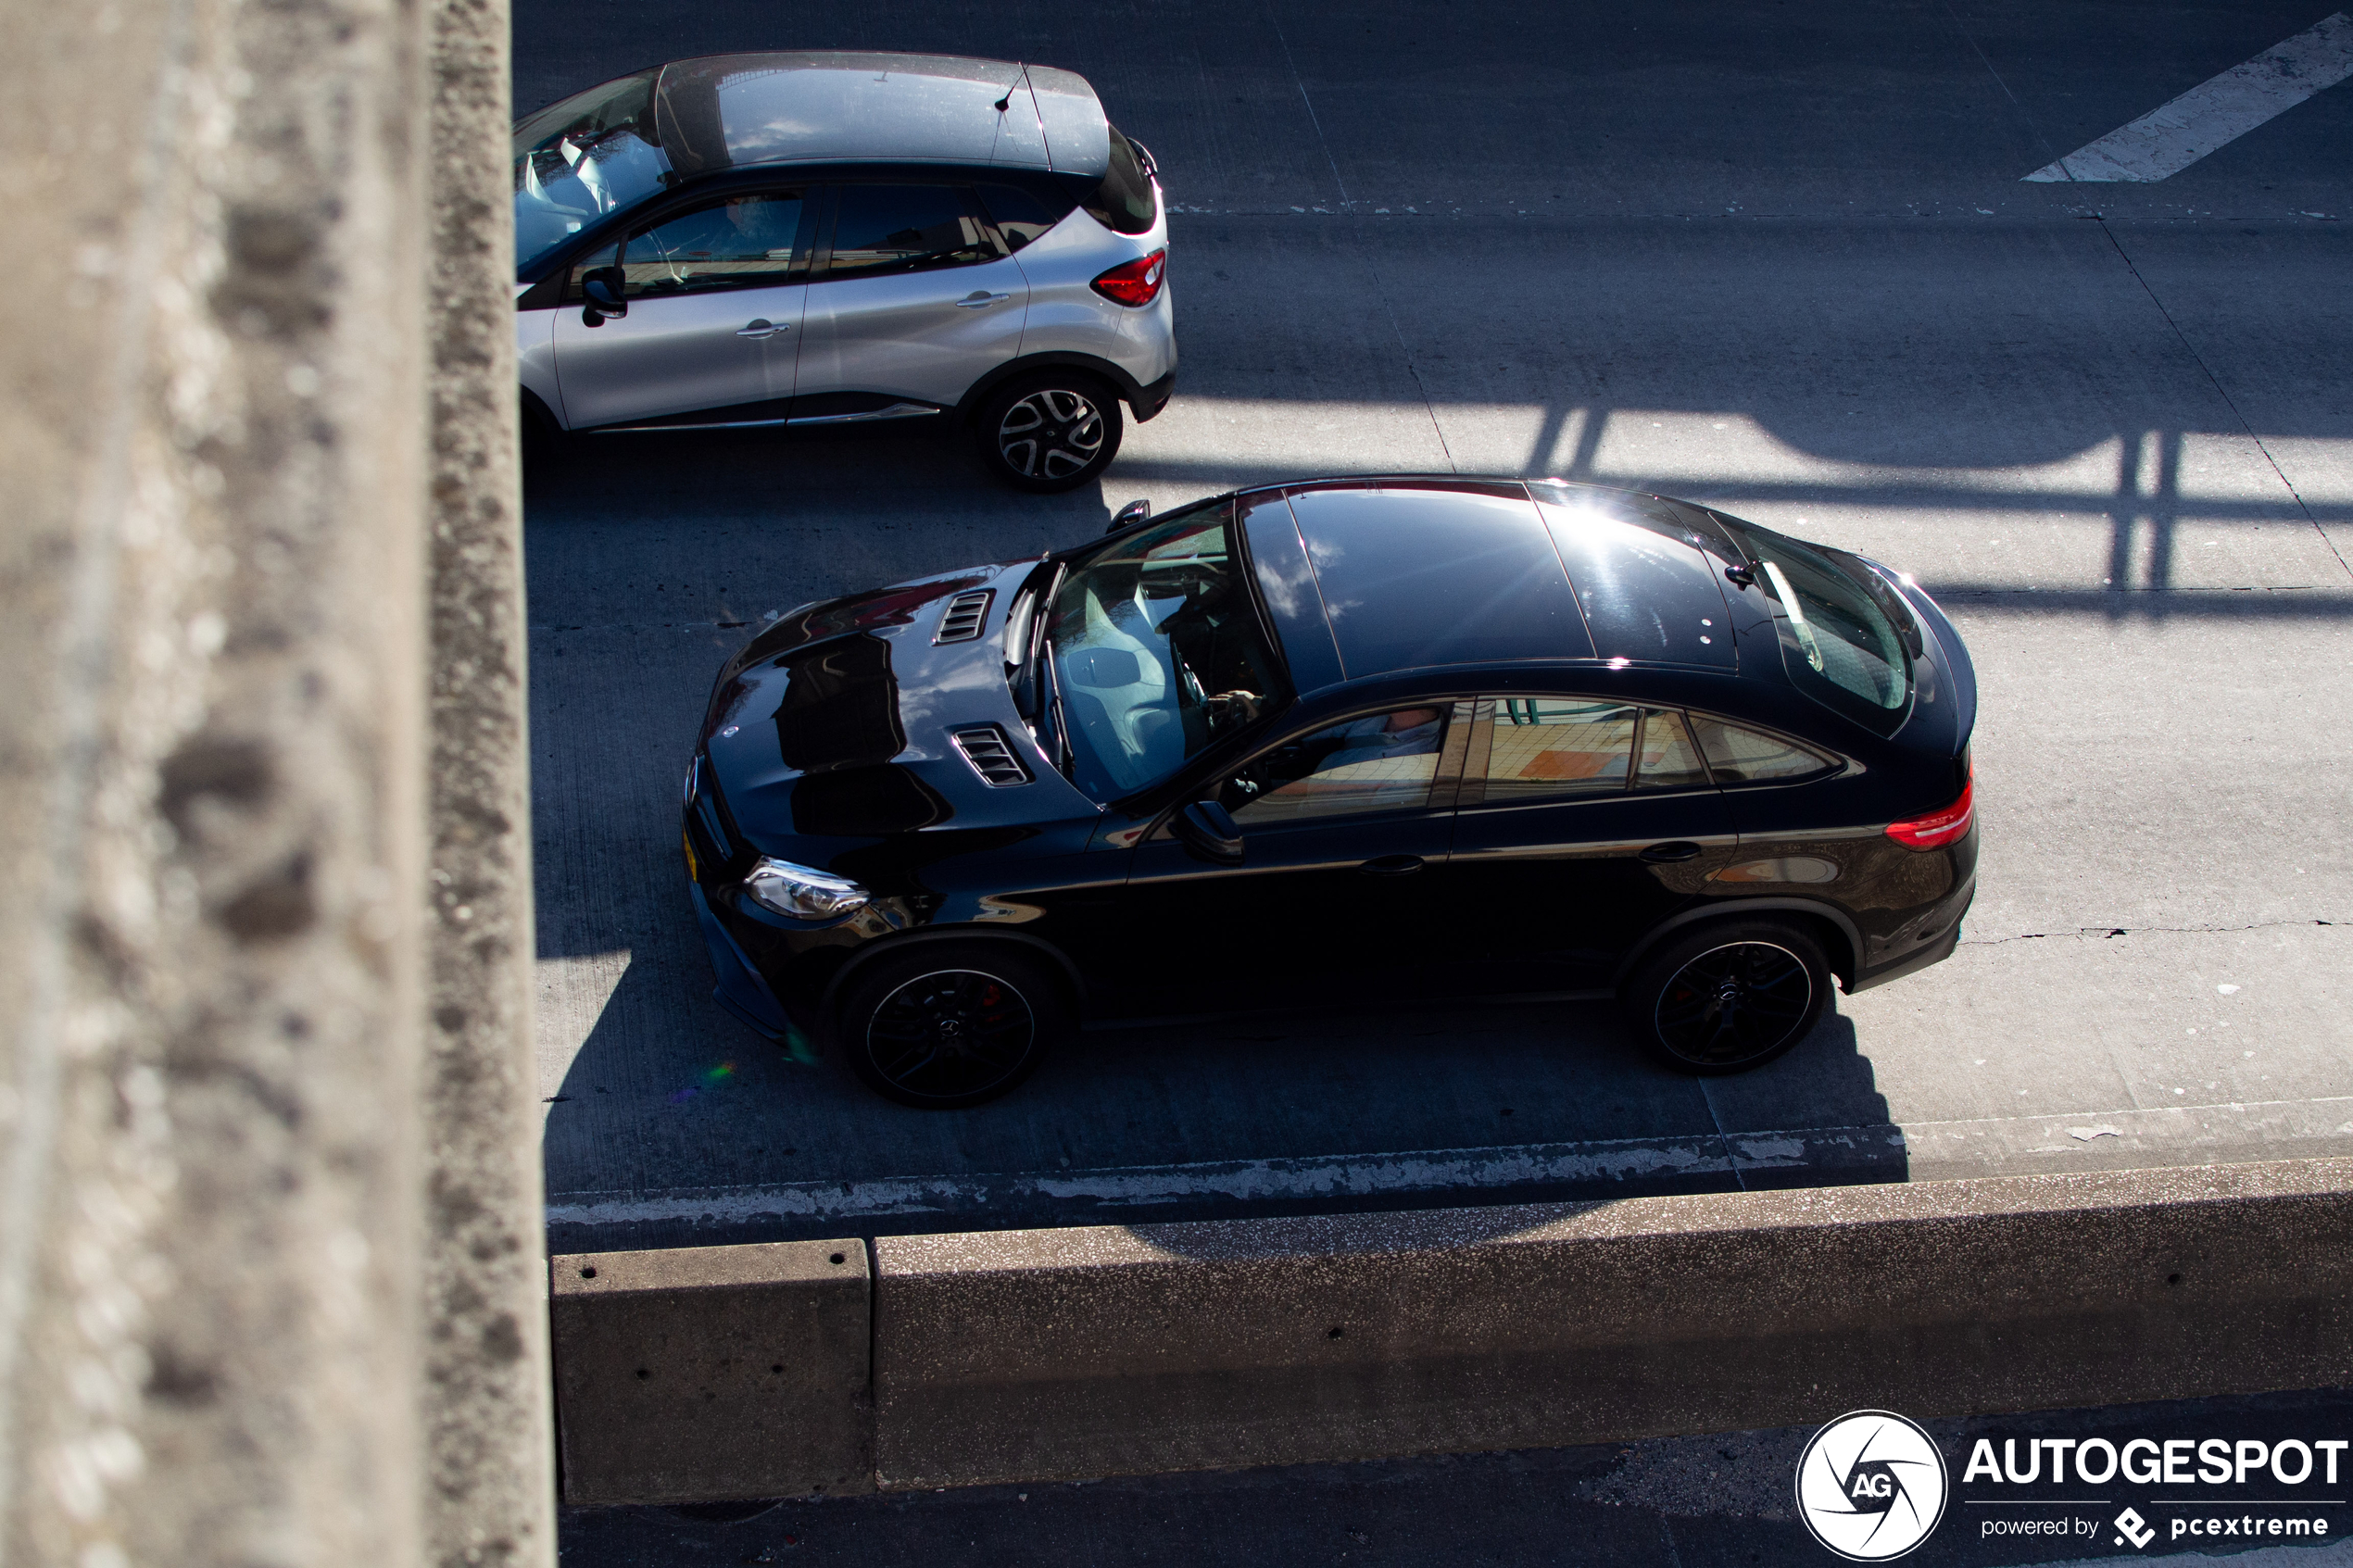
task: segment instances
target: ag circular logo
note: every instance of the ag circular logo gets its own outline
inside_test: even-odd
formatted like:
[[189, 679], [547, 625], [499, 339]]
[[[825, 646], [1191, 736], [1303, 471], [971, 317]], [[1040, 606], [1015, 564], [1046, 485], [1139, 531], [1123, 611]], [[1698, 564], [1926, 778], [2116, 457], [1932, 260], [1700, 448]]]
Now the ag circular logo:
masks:
[[1925, 1431], [1910, 1420], [1889, 1411], [1867, 1410], [1844, 1414], [1818, 1430], [1800, 1458], [1795, 1480], [1799, 1515], [1814, 1537], [1831, 1551], [1850, 1561], [1874, 1562], [1900, 1557], [1925, 1540], [1940, 1522], [1948, 1499], [1948, 1476], [1942, 1455]]

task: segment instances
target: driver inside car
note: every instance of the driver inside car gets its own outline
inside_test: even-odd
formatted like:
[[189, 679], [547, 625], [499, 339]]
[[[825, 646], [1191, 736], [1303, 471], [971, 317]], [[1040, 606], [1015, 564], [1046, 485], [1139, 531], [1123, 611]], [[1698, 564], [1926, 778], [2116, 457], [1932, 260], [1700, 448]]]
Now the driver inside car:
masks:
[[1442, 724], [1441, 709], [1426, 707], [1400, 710], [1356, 721], [1324, 733], [1340, 736], [1341, 744], [1324, 760], [1319, 771], [1366, 761], [1434, 753], [1439, 750]]

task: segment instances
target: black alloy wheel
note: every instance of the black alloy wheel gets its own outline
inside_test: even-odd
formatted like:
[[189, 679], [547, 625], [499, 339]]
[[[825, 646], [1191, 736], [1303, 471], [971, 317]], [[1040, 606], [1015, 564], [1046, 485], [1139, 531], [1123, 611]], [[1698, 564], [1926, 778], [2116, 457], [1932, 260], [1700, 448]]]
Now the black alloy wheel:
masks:
[[1019, 955], [936, 947], [878, 961], [853, 982], [842, 1010], [840, 1039], [854, 1073], [874, 1090], [900, 1103], [929, 1110], [979, 1105], [1012, 1089], [1030, 1073], [1048, 1047], [1068, 1028], [1068, 1010], [1057, 987], [1034, 965]]
[[1644, 962], [1628, 987], [1624, 997], [1634, 1026], [1653, 1049], [1685, 1072], [1710, 1074], [1744, 1071], [1780, 1057], [1805, 1038], [1828, 1005], [1831, 976], [1818, 943], [1795, 922], [1760, 921], [1711, 924], [1670, 944]]
[[1045, 494], [1072, 489], [1101, 474], [1116, 454], [1124, 430], [1118, 402], [1085, 377], [1047, 377], [1022, 378], [995, 394], [983, 408], [977, 429], [982, 458], [999, 477], [1020, 488]]

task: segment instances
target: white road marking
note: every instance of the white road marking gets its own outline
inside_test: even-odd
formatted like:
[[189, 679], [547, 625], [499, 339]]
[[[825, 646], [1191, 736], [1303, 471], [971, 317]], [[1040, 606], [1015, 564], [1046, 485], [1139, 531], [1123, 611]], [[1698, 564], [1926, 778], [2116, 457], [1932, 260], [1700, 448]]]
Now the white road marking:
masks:
[[2353, 75], [2353, 20], [2341, 11], [2257, 56], [2213, 78], [2065, 157], [2022, 177], [2026, 182], [2152, 182], [2162, 181], [2308, 98]]

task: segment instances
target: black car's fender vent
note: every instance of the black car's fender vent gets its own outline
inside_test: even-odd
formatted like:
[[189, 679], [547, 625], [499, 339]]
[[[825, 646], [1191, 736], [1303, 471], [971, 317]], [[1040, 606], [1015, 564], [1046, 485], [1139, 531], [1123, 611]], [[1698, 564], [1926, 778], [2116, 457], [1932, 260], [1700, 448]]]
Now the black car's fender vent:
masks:
[[958, 749], [986, 783], [994, 787], [1010, 787], [1031, 783], [1032, 774], [1011, 748], [1002, 732], [992, 724], [961, 729], [951, 734]]
[[986, 621], [993, 589], [959, 594], [949, 601], [932, 643], [936, 646], [973, 640], [979, 636]]

